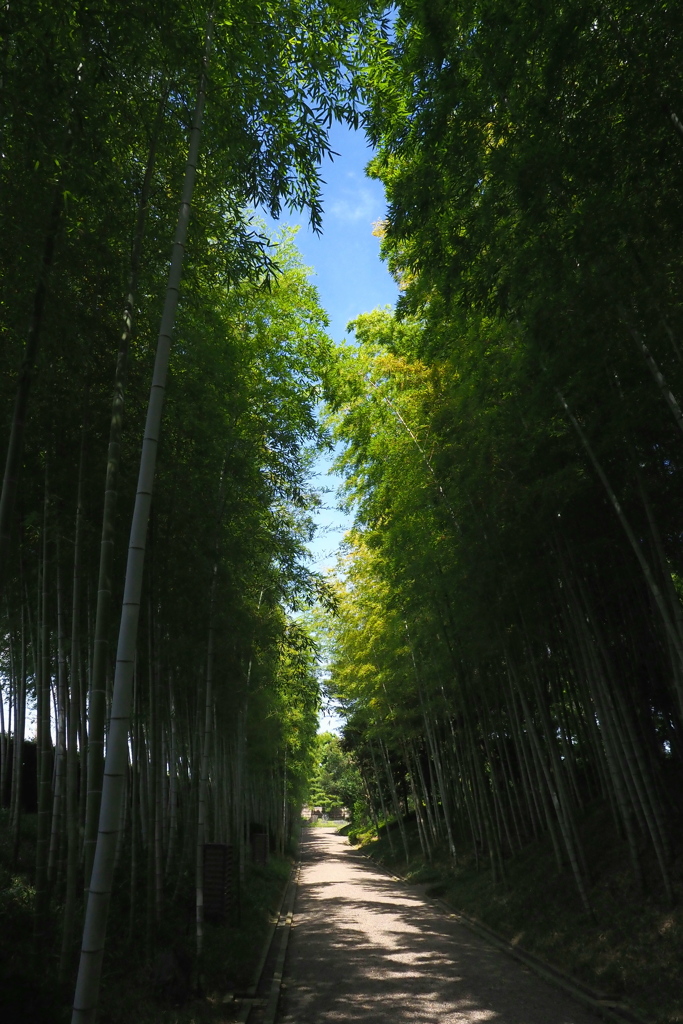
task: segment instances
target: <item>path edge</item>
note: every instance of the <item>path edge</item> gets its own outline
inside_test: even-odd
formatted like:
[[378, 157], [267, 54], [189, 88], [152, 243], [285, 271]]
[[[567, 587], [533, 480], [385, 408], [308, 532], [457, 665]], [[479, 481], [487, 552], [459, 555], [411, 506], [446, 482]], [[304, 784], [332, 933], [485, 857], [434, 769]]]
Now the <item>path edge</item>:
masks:
[[274, 1024], [278, 1011], [286, 958], [294, 914], [294, 909], [301, 871], [301, 858], [293, 871], [288, 889], [283, 926], [283, 931], [274, 971], [268, 1000], [264, 1014], [263, 1024]]
[[[270, 921], [260, 956], [252, 976], [252, 984], [248, 987], [246, 998], [242, 999], [242, 1004], [235, 1019], [235, 1024], [246, 1024], [254, 1006], [255, 995], [258, 988], [268, 955], [282, 917], [284, 904], [290, 892], [296, 893], [301, 866], [300, 857], [297, 863], [292, 864], [289, 876], [284, 886], [278, 907]], [[284, 940], [285, 950], [288, 941], [292, 914], [285, 915], [285, 922], [289, 917], [289, 924], [285, 923], [285, 930]], [[272, 989], [268, 1004], [269, 1008], [272, 995]], [[278, 955], [276, 970], [280, 960]]]
[[[429, 897], [425, 893], [424, 898], [444, 911], [447, 915], [519, 962], [549, 983], [563, 990], [584, 1006], [612, 1024], [657, 1024], [653, 1020], [642, 1017], [626, 1004], [599, 992], [577, 979], [520, 947], [514, 945], [498, 932], [438, 897]], [[394, 880], [408, 886], [414, 884], [375, 861], [369, 854], [356, 850], [358, 854], [368, 861], [377, 869]]]

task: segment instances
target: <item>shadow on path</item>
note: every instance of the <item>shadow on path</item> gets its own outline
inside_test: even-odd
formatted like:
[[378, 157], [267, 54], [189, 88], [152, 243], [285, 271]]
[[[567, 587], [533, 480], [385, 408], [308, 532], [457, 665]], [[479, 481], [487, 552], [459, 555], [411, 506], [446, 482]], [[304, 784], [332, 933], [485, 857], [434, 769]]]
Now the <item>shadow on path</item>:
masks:
[[350, 847], [345, 838], [319, 830], [309, 830], [302, 835], [302, 870], [287, 960], [279, 1021], [283, 1024], [327, 1024], [333, 1022], [364, 1022], [368, 1024], [459, 1024], [489, 1021], [498, 1024], [597, 1024], [597, 1017], [447, 916], [428, 901], [378, 871]]

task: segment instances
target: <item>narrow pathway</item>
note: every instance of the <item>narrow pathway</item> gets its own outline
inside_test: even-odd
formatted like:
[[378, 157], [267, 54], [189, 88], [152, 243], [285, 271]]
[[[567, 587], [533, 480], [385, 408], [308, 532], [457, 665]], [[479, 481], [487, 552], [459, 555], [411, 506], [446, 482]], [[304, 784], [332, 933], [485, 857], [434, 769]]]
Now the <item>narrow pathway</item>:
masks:
[[279, 1024], [356, 1024], [471, 1024], [488, 1021], [494, 1024], [597, 1024], [598, 1019], [571, 999], [474, 934], [406, 886], [377, 871], [341, 837], [324, 829], [309, 829], [302, 835], [302, 869], [286, 963]]

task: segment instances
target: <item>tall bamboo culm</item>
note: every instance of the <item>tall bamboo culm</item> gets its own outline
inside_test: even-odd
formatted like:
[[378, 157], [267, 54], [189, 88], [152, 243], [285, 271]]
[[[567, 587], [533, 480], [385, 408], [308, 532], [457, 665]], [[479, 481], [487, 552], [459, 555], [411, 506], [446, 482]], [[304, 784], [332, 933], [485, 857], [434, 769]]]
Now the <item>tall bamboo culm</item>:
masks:
[[125, 778], [127, 770], [133, 671], [137, 639], [146, 541], [171, 344], [182, 273], [182, 267], [198, 158], [208, 67], [213, 31], [213, 18], [210, 16], [207, 28], [202, 71], [192, 125], [182, 196], [156, 353], [131, 530], [118, 644], [112, 708], [107, 746], [98, 835], [88, 895], [79, 968], [71, 1024], [90, 1024], [94, 1021], [98, 1003], [101, 973]]

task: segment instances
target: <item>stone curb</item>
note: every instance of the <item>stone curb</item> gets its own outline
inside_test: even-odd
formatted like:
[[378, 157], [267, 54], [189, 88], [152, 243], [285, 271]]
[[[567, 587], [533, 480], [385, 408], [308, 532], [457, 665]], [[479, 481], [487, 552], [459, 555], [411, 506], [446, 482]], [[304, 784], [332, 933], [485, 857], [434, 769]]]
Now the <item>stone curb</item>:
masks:
[[298, 888], [301, 869], [300, 859], [297, 867], [288, 887], [286, 912], [283, 924], [283, 932], [274, 971], [267, 1005], [264, 1013], [263, 1024], [274, 1024], [277, 1013], [288, 946], [293, 920], [294, 905]]
[[283, 889], [282, 895], [276, 912], [270, 922], [259, 960], [255, 969], [252, 982], [248, 989], [246, 998], [239, 1000], [242, 1004], [237, 1015], [234, 1019], [237, 1024], [246, 1024], [256, 1001], [255, 995], [258, 988], [266, 961], [274, 938], [282, 917], [282, 913], [285, 900], [292, 889], [296, 890], [296, 884], [292, 886], [294, 879], [298, 882], [298, 874], [300, 870], [300, 860], [297, 866], [293, 865], [288, 879]]

